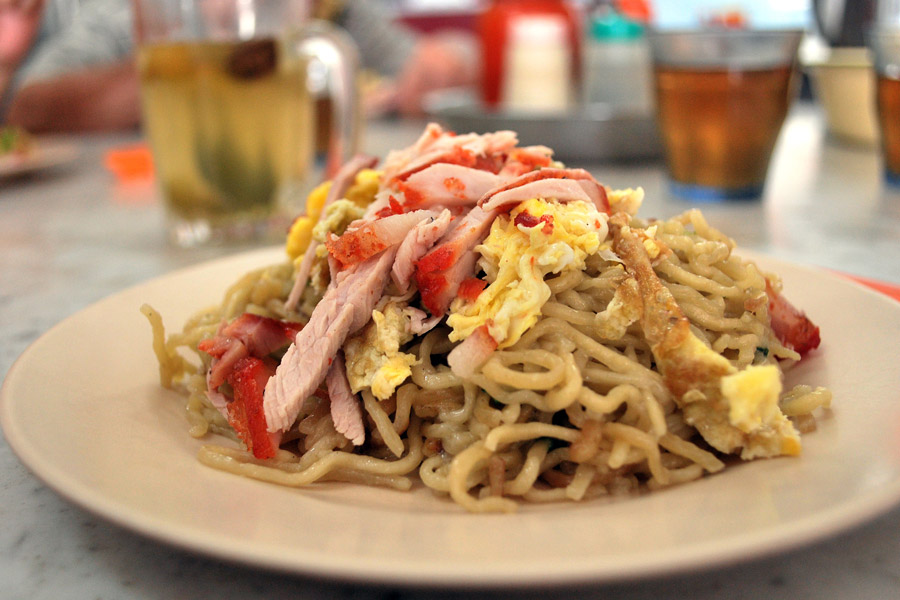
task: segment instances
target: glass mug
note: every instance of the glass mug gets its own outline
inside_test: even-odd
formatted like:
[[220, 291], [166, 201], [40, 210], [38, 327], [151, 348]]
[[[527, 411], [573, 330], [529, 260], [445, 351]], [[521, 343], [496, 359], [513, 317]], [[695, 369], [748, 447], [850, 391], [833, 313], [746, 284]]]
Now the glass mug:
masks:
[[332, 107], [327, 162], [331, 172], [355, 152], [359, 127], [356, 83], [357, 57], [354, 45], [338, 28], [312, 18], [312, 0], [133, 0], [144, 130], [151, 146], [168, 219], [170, 239], [180, 246], [265, 240], [284, 235], [293, 215], [300, 211], [311, 184], [316, 148], [316, 99], [326, 91]]

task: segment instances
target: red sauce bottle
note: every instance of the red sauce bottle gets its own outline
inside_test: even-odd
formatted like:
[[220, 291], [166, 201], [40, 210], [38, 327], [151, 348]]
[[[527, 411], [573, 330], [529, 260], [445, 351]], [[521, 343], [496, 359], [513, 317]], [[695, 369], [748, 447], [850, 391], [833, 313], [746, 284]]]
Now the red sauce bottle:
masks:
[[566, 24], [570, 49], [572, 56], [572, 81], [580, 80], [581, 40], [580, 17], [574, 7], [564, 0], [493, 0], [479, 19], [478, 26], [483, 58], [482, 95], [484, 102], [494, 108], [500, 103], [505, 69], [505, 55], [511, 25], [516, 18], [538, 15], [556, 15], [562, 18]]

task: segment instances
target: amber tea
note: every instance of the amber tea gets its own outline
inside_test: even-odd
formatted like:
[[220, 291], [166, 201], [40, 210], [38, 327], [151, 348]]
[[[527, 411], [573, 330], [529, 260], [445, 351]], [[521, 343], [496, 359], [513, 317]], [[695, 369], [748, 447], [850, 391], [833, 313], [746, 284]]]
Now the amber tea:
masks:
[[171, 42], [141, 45], [137, 63], [141, 80], [144, 127], [154, 151], [159, 179], [171, 216], [189, 228], [198, 224], [224, 230], [230, 227], [266, 226], [279, 209], [302, 197], [304, 181], [311, 164], [315, 141], [312, 99], [306, 87], [306, 62], [298, 57], [287, 58], [274, 38], [238, 42]]
[[655, 70], [658, 118], [667, 156], [667, 163], [672, 179], [679, 184], [724, 190], [732, 197], [759, 195], [765, 178], [771, 154], [791, 101], [792, 66], [757, 70], [715, 69], [693, 69], [659, 66]]
[[877, 77], [876, 95], [877, 109], [886, 177], [891, 183], [900, 184], [900, 80], [881, 75]]

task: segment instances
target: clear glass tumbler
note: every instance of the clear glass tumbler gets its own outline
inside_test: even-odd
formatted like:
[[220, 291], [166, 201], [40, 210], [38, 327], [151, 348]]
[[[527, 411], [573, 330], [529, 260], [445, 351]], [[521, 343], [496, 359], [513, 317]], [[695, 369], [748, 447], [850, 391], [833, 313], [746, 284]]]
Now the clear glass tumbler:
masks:
[[771, 156], [784, 121], [796, 92], [796, 55], [803, 32], [792, 30], [765, 31], [717, 29], [681, 31], [650, 31], [649, 36], [653, 63], [657, 116], [673, 193], [694, 200], [703, 201], [758, 198], [762, 192]]

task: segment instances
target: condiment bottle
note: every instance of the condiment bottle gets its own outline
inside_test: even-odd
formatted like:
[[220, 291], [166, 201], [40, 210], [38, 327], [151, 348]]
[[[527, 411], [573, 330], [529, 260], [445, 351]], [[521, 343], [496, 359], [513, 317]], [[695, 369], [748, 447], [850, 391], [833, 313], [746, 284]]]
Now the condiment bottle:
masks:
[[652, 109], [652, 71], [649, 47], [645, 35], [644, 27], [640, 22], [611, 9], [594, 14], [589, 20], [585, 54], [583, 78], [584, 86], [584, 100], [588, 103], [604, 103], [616, 107], [625, 107], [643, 113], [650, 113]]
[[[503, 93], [507, 90], [513, 90], [518, 84], [509, 87], [505, 82], [509, 69], [508, 59], [516, 54], [516, 48], [509, 48], [513, 40], [520, 50], [530, 28], [535, 29], [533, 24], [522, 24], [520, 20], [538, 18], [556, 20], [565, 31], [563, 50], [569, 58], [567, 80], [573, 85], [580, 84], [580, 42], [581, 34], [580, 19], [574, 7], [564, 0], [493, 0], [481, 16], [478, 23], [483, 59], [482, 98], [489, 107], [503, 106]], [[552, 35], [546, 25], [537, 25], [538, 35], [543, 35], [544, 45]]]
[[511, 23], [505, 58], [505, 70], [502, 89], [502, 103], [505, 109], [515, 111], [544, 112], [561, 112], [568, 109], [574, 97], [573, 82], [571, 75], [572, 57], [567, 45], [565, 24], [555, 15], [546, 16], [535, 15], [522, 17]]

